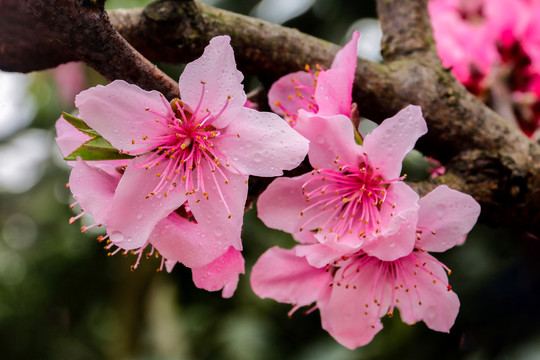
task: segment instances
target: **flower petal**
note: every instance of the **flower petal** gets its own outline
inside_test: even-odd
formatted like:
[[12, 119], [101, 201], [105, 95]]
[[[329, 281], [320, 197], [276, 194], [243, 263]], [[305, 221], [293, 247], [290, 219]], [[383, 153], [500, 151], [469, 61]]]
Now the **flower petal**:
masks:
[[344, 254], [343, 251], [332, 248], [322, 244], [310, 244], [308, 245], [299, 245], [295, 247], [296, 251], [296, 255], [300, 257], [305, 257], [309, 264], [317, 268], [322, 268], [331, 263], [336, 259], [341, 257]]
[[298, 119], [295, 129], [310, 141], [308, 157], [311, 164], [314, 168], [321, 168], [336, 169], [340, 166], [334, 161], [339, 157], [340, 162], [348, 164], [356, 164], [357, 160], [357, 154], [362, 148], [356, 144], [354, 137], [354, 128], [350, 119], [344, 115], [326, 116], [321, 116], [317, 114], [312, 114], [301, 110]]
[[290, 170], [299, 165], [304, 158], [308, 150], [308, 141], [289, 126], [285, 121], [275, 114], [266, 112], [261, 112], [243, 107], [239, 112], [237, 118], [224, 129], [224, 133], [231, 136], [218, 137], [214, 142], [216, 148], [227, 156], [230, 163], [243, 174], [259, 176], [278, 176], [283, 174], [282, 170]]
[[354, 31], [350, 40], [336, 55], [332, 64], [331, 69], [320, 73], [317, 80], [317, 85], [315, 93], [315, 99], [319, 108], [318, 115], [331, 115], [342, 114], [349, 117], [350, 115], [352, 99], [352, 88], [355, 77], [355, 73], [357, 61], [357, 48], [360, 35], [358, 31]]
[[150, 243], [156, 248], [162, 256], [168, 260], [181, 263], [187, 267], [192, 268], [205, 266], [218, 258], [228, 251], [229, 246], [210, 234], [207, 229], [195, 222], [182, 218], [177, 213], [172, 213], [166, 218], [157, 223], [149, 238]]
[[383, 205], [381, 208], [381, 222], [380, 231], [375, 233], [375, 236], [367, 238], [362, 247], [365, 252], [384, 261], [391, 261], [409, 254], [413, 249], [415, 244], [418, 219], [418, 212], [419, 208], [418, 201], [419, 197], [417, 193], [405, 183], [398, 181], [390, 184], [387, 190], [388, 194], [387, 202], [391, 201], [395, 206]]
[[345, 69], [348, 74], [352, 74], [352, 80], [350, 80], [351, 84], [354, 80], [354, 74], [356, 69], [357, 61], [357, 55], [358, 41], [360, 37], [360, 33], [356, 30], [352, 32], [351, 40], [338, 51], [331, 65], [331, 69], [342, 68], [340, 69]]
[[[232, 173], [227, 173], [227, 185], [224, 181], [217, 173], [213, 173], [210, 167], [206, 162], [202, 162], [200, 166], [202, 167], [202, 177], [204, 180], [204, 192], [202, 187], [193, 193], [188, 195], [188, 202], [191, 210], [198, 224], [215, 242], [213, 246], [221, 248], [225, 250], [232, 246], [238, 250], [242, 249], [241, 239], [240, 237], [243, 220], [244, 210], [247, 194], [248, 186], [242, 176]], [[202, 193], [206, 192], [207, 197]]]
[[265, 252], [257, 261], [252, 269], [251, 278], [251, 286], [256, 295], [262, 298], [271, 298], [277, 301], [292, 304], [299, 307], [309, 305], [315, 302], [327, 293], [329, 288], [328, 284], [331, 282], [331, 275], [324, 269], [318, 269], [309, 265], [307, 261], [303, 258], [295, 256], [295, 249], [288, 250], [274, 247]]
[[235, 291], [239, 280], [239, 274], [244, 274], [244, 260], [240, 252], [232, 247], [230, 247], [228, 251], [220, 257], [209, 264], [204, 266], [192, 269], [192, 275], [195, 285], [200, 288], [210, 291], [217, 291], [223, 288], [222, 295], [225, 298], [230, 298]]
[[293, 234], [299, 233], [305, 224], [310, 224], [306, 227], [305, 232], [309, 232], [309, 230], [318, 228], [327, 218], [323, 216], [322, 217], [309, 221], [322, 211], [322, 205], [309, 210], [304, 210], [310, 205], [303, 193], [302, 188], [306, 181], [311, 178], [311, 172], [294, 178], [289, 178], [283, 177], [275, 179], [259, 197], [257, 204], [258, 214], [259, 218], [263, 221], [266, 226]]
[[[242, 85], [243, 76], [241, 72], [237, 70], [234, 55], [229, 36], [215, 36], [206, 47], [202, 56], [196, 60], [186, 65], [185, 69], [180, 77], [179, 85], [182, 101], [190, 107], [197, 117], [205, 117], [208, 109], [212, 115], [217, 115], [226, 107], [226, 111], [218, 118], [212, 122], [213, 127], [220, 128], [227, 126], [229, 122], [234, 120], [234, 112], [245, 104], [247, 98]], [[226, 112], [231, 112], [228, 117]]]
[[458, 244], [463, 243], [467, 234], [473, 227], [477, 220], [480, 213], [480, 205], [471, 196], [452, 189], [442, 184], [419, 200], [420, 205], [418, 227], [423, 230], [418, 245], [427, 251], [442, 252]]
[[275, 81], [268, 92], [268, 102], [273, 112], [285, 116], [288, 121], [291, 116], [297, 115], [299, 109], [303, 109], [309, 112], [315, 112], [316, 108], [309, 108], [309, 102], [303, 99], [311, 99], [315, 89], [316, 79], [309, 73], [305, 71], [300, 71], [288, 74]]
[[385, 120], [376, 128], [364, 138], [363, 150], [368, 154], [370, 163], [375, 167], [379, 167], [381, 173], [385, 179], [393, 179], [399, 177], [403, 160], [406, 154], [412, 150], [418, 138], [427, 132], [427, 127], [421, 113], [421, 108], [418, 106], [409, 105], [394, 116]]
[[73, 196], [83, 210], [92, 215], [96, 224], [107, 224], [107, 220], [111, 207], [111, 202], [121, 176], [118, 172], [116, 177], [100, 169], [91, 167], [84, 161], [78, 158], [73, 167], [70, 177], [69, 183]]
[[410, 209], [396, 216], [396, 218], [388, 227], [385, 233], [380, 236], [371, 238], [368, 237], [362, 248], [366, 253], [379, 259], [385, 261], [392, 261], [396, 259], [407, 255], [413, 250], [416, 238], [416, 227], [418, 220], [418, 215], [417, 211]]
[[149, 109], [153, 112], [166, 116], [169, 112], [162, 101], [163, 95], [156, 91], [145, 91], [137, 86], [121, 80], [116, 80], [105, 86], [99, 85], [84, 91], [77, 95], [75, 103], [79, 111], [79, 117], [106, 139], [116, 148], [123, 151], [133, 151], [141, 148], [141, 144], [132, 144], [133, 140], [140, 140], [144, 136], [154, 137], [166, 133], [166, 127], [154, 121], [159, 117], [144, 109]]
[[116, 245], [125, 249], [135, 249], [144, 246], [156, 224], [167, 216], [185, 202], [186, 197], [183, 191], [170, 191], [165, 197], [162, 192], [146, 198], [155, 188], [159, 180], [157, 176], [167, 165], [167, 161], [162, 161], [161, 165], [153, 167], [147, 170], [143, 168], [134, 168], [135, 163], [144, 162], [147, 156], [143, 156], [132, 161], [126, 170], [120, 181], [112, 202], [111, 215], [107, 225], [111, 241]]
[[448, 286], [448, 279], [444, 270], [438, 261], [427, 253], [413, 253], [409, 257], [398, 260], [399, 264], [395, 266], [398, 276], [397, 281], [404, 286], [397, 286], [395, 296], [400, 302], [395, 304], [399, 309], [403, 321], [410, 324], [423, 320], [430, 329], [443, 332], [449, 332], [457, 316], [460, 304], [457, 296]]
[[[322, 72], [319, 74], [315, 95], [315, 99], [319, 109], [317, 114], [323, 116], [330, 116], [340, 114], [347, 116], [350, 116], [352, 100], [352, 83], [350, 74], [347, 73], [345, 69], [341, 69], [337, 68]], [[354, 72], [352, 75], [352, 79], [354, 79]]]
[[322, 327], [326, 330], [341, 344], [350, 349], [365, 345], [371, 341], [375, 335], [383, 327], [379, 317], [385, 315], [388, 308], [388, 298], [384, 295], [387, 291], [387, 284], [381, 280], [376, 261], [372, 261], [372, 265], [368, 264], [364, 265], [355, 277], [344, 272], [357, 271], [343, 266], [335, 273], [331, 295], [327, 301], [319, 301], [318, 305], [321, 313]]

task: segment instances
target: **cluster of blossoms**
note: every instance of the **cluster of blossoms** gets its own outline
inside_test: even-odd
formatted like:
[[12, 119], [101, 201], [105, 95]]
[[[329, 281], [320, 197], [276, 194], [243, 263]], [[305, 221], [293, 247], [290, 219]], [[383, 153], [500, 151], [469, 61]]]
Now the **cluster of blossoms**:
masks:
[[80, 212], [73, 221], [87, 213], [92, 215], [96, 226], [105, 225], [108, 233], [102, 237], [111, 253], [131, 251], [138, 255], [137, 266], [145, 248], [158, 250], [168, 271], [178, 262], [191, 268], [195, 285], [211, 291], [223, 289], [223, 297], [232, 296], [244, 267], [240, 235], [247, 194], [247, 176], [281, 176], [282, 170], [295, 168], [307, 154], [314, 171], [293, 178], [277, 177], [258, 199], [258, 215], [266, 225], [290, 233], [299, 244], [290, 250], [273, 247], [263, 254], [252, 269], [251, 285], [257, 295], [293, 304], [293, 309], [314, 304], [311, 310], [320, 309], [323, 327], [343, 346], [354, 348], [368, 343], [382, 327], [380, 318], [399, 309], [402, 320], [410, 324], [422, 320], [432, 329], [447, 332], [453, 324], [459, 308], [459, 300], [448, 283], [448, 268], [428, 253], [444, 251], [463, 242], [476, 221], [481, 208], [472, 197], [441, 185], [421, 199], [403, 180], [401, 162], [427, 128], [419, 107], [409, 106], [362, 138], [353, 124], [357, 122], [357, 108], [351, 100], [359, 33], [355, 32], [351, 40], [337, 55], [330, 69], [316, 68], [287, 75], [274, 84], [268, 95], [272, 109], [285, 117], [286, 122], [276, 114], [259, 112], [248, 107], [228, 36], [213, 38], [201, 58], [187, 65], [179, 83], [181, 98], [169, 102], [157, 91], [148, 92], [122, 81], [84, 91], [75, 98], [80, 118], [65, 115], [57, 123], [58, 145], [73, 167], [69, 183]]
[[392, 314], [397, 307], [403, 321], [410, 324], [423, 320], [432, 330], [448, 332], [458, 314], [459, 300], [448, 283], [447, 267], [428, 253], [441, 252], [463, 242], [479, 216], [480, 207], [472, 197], [441, 185], [421, 199], [403, 180], [405, 176], [400, 176], [402, 160], [411, 151], [417, 139], [428, 131], [419, 107], [409, 106], [393, 117], [386, 120], [363, 139], [357, 134], [351, 118], [355, 108], [351, 103], [351, 92], [356, 64], [357, 33], [337, 55], [331, 69], [313, 74], [309, 71], [288, 75], [277, 81], [269, 91], [269, 100], [289, 119], [298, 132], [310, 140], [309, 161], [314, 170], [299, 177], [275, 179], [258, 199], [258, 214], [265, 225], [290, 233], [299, 244], [292, 249], [272, 248], [263, 254], [252, 269], [251, 286], [258, 296], [292, 304], [291, 313], [300, 307], [314, 304], [308, 312], [319, 309], [323, 327], [340, 343], [351, 349], [367, 344], [382, 327], [380, 317]]
[[524, 133], [536, 140], [540, 139], [540, 26], [537, 20], [540, 10], [540, 0], [476, 0], [472, 1], [458, 0], [430, 0], [429, 7], [434, 34], [439, 54], [445, 66], [450, 67], [455, 75], [467, 88], [521, 128]]

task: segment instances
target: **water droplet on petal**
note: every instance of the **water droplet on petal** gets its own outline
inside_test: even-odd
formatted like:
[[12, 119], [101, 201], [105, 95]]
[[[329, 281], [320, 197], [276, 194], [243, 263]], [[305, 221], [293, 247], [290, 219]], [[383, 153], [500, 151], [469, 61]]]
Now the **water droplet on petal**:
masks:
[[118, 231], [114, 231], [110, 233], [110, 238], [113, 243], [118, 243], [124, 241], [124, 234]]

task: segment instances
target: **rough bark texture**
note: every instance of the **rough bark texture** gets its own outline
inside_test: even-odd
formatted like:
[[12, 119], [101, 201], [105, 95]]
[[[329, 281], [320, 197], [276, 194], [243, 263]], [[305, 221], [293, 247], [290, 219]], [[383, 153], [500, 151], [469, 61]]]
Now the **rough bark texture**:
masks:
[[109, 21], [107, 13], [103, 9], [103, 2], [64, 0], [1, 0], [0, 9], [0, 70], [27, 72], [56, 66], [61, 63], [76, 60], [84, 61], [110, 80], [121, 79], [134, 83], [148, 90], [157, 89], [171, 98], [179, 96], [177, 83], [171, 79], [132, 47], [115, 29]]
[[[430, 132], [420, 140], [417, 148], [441, 161], [448, 169], [447, 174], [434, 180], [413, 184], [422, 195], [442, 183], [473, 195], [482, 205], [482, 219], [488, 223], [518, 227], [540, 235], [540, 146], [526, 138], [521, 132], [483, 104], [458, 83], [448, 69], [443, 68], [436, 54], [425, 0], [379, 0], [377, 4], [384, 35], [382, 48], [384, 64], [376, 64], [359, 58], [353, 95], [361, 115], [379, 122], [411, 103], [421, 106]], [[230, 35], [240, 69], [258, 76], [267, 85], [284, 74], [304, 68], [304, 64], [329, 66], [339, 47], [297, 31], [189, 1], [161, 0], [142, 10], [118, 10], [110, 13], [111, 22], [124, 38], [150, 60], [177, 63], [191, 61], [199, 55], [212, 37], [222, 34]], [[128, 46], [108, 28], [107, 15], [98, 10], [77, 8], [83, 19], [66, 15], [58, 22], [59, 10], [43, 1], [32, 1], [33, 10], [27, 13], [19, 11], [31, 2], [27, 0], [16, 6], [5, 1], [0, 2], [3, 15], [0, 22], [0, 69], [13, 71], [28, 71], [46, 68], [68, 60], [81, 59], [103, 72], [106, 67], [109, 78], [123, 78], [146, 88], [155, 88], [173, 97], [170, 80], [156, 76], [150, 65], [139, 66], [138, 61], [144, 62], [136, 52], [132, 60], [123, 52], [118, 55], [117, 45], [126, 50]], [[4, 30], [20, 23], [29, 15], [41, 25], [38, 33], [33, 29], [22, 31], [25, 35], [9, 37]], [[131, 68], [149, 72], [144, 76], [131, 75]], [[115, 60], [115, 56], [128, 59], [133, 66]], [[93, 29], [84, 28], [88, 21], [96, 25]], [[73, 1], [63, 0], [59, 3], [75, 6]], [[53, 20], [61, 25], [50, 25]], [[113, 59], [109, 67], [106, 62]]]

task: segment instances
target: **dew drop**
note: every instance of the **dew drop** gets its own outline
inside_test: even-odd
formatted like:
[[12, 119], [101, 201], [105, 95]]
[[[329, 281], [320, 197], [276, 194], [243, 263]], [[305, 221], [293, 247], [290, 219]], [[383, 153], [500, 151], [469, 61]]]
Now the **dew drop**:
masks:
[[118, 243], [124, 241], [124, 237], [123, 233], [122, 233], [118, 231], [114, 231], [110, 233], [110, 238], [113, 243]]
[[219, 227], [215, 227], [214, 230], [214, 235], [218, 237], [219, 237], [223, 234], [223, 230]]

